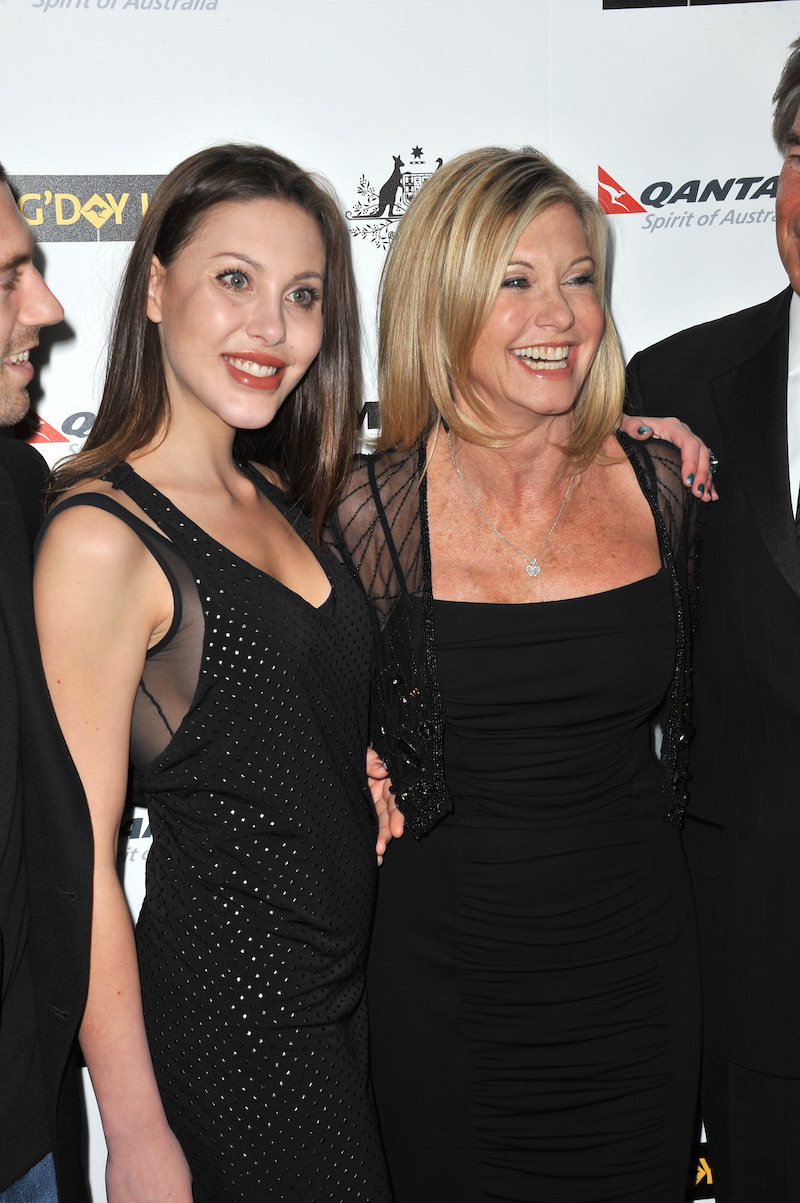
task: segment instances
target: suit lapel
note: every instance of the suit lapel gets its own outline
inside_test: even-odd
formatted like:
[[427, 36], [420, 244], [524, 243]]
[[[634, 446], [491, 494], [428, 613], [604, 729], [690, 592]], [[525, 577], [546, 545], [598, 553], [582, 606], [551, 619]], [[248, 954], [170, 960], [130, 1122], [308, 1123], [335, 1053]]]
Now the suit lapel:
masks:
[[[34, 638], [30, 581], [30, 549], [25, 533], [23, 517], [12, 482], [0, 465], [0, 623], [2, 627], [2, 650], [8, 658], [3, 667], [3, 692], [0, 703], [6, 710], [6, 720], [11, 722], [13, 729], [11, 742], [0, 750], [0, 848], [4, 848], [8, 834], [8, 828], [18, 787], [19, 711], [18, 703], [19, 655], [20, 644], [30, 647], [30, 640]], [[6, 696], [6, 689], [13, 690], [13, 696]], [[27, 614], [21, 613], [24, 606], [29, 606]]]
[[31, 572], [31, 549], [27, 538], [23, 514], [13, 485], [4, 468], [0, 465], [0, 615], [9, 634], [14, 659], [18, 660], [18, 649], [27, 657], [37, 647], [33, 622]]
[[788, 460], [786, 402], [786, 386], [788, 371], [788, 294], [784, 294], [778, 317], [765, 340], [762, 331], [753, 330], [754, 353], [709, 384], [725, 445], [725, 455], [736, 474], [760, 534], [781, 573], [800, 598], [800, 551], [788, 487]]

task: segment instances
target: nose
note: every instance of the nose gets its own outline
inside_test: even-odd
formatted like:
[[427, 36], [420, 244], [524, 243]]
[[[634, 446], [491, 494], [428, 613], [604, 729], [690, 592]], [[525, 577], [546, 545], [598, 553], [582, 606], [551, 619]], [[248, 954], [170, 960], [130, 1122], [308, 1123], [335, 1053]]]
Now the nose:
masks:
[[37, 270], [31, 266], [26, 275], [18, 320], [20, 325], [32, 327], [52, 326], [64, 318], [64, 310]]
[[286, 338], [286, 324], [282, 294], [273, 294], [265, 291], [255, 297], [244, 331], [250, 336], [263, 340], [269, 347], [283, 343]]
[[574, 313], [568, 297], [560, 286], [554, 284], [543, 289], [537, 298], [536, 313], [536, 321], [539, 326], [552, 328], [561, 331], [569, 329], [575, 321]]

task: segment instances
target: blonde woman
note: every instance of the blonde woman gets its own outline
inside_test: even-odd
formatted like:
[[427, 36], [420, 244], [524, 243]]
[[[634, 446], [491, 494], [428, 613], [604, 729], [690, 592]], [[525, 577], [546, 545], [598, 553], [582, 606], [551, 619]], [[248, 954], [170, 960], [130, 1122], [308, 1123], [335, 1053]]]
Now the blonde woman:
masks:
[[[682, 484], [679, 454], [670, 443], [640, 444], [616, 433], [622, 416], [623, 365], [606, 298], [604, 218], [595, 203], [561, 170], [538, 152], [484, 148], [442, 167], [420, 191], [399, 226], [383, 277], [380, 322], [381, 448], [356, 467], [338, 512], [335, 541], [371, 599], [382, 648], [374, 704], [374, 742], [388, 763], [407, 832], [383, 865], [369, 975], [373, 1074], [396, 1203], [683, 1201], [689, 1162], [699, 1056], [697, 958], [691, 893], [678, 830], [685, 799], [691, 611], [697, 498]], [[656, 717], [664, 733], [659, 761], [652, 736]]]

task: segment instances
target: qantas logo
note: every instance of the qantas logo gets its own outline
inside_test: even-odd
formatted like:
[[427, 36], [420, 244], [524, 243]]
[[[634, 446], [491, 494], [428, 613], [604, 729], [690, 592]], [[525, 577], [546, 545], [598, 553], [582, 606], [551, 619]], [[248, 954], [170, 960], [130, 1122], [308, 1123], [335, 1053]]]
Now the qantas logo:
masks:
[[725, 180], [715, 179], [704, 182], [699, 179], [689, 180], [675, 187], [671, 181], [659, 180], [649, 184], [642, 190], [638, 200], [630, 193], [602, 167], [598, 165], [598, 201], [604, 212], [611, 215], [645, 213], [650, 209], [661, 209], [665, 206], [681, 202], [692, 204], [709, 202], [740, 201], [744, 200], [770, 202], [777, 194], [778, 176], [753, 176], [731, 177]]
[[37, 444], [55, 444], [70, 443], [69, 452], [77, 452], [90, 430], [95, 417], [95, 413], [88, 411], [79, 411], [69, 415], [63, 422], [60, 431], [37, 415], [31, 415], [35, 420], [37, 424], [32, 434], [26, 437], [27, 442]]
[[41, 418], [37, 418], [37, 427], [34, 433], [28, 437], [27, 442], [36, 444], [53, 443], [65, 443], [69, 441], [67, 437]]
[[607, 173], [602, 167], [598, 166], [598, 201], [606, 214], [629, 213], [643, 213], [647, 210]]

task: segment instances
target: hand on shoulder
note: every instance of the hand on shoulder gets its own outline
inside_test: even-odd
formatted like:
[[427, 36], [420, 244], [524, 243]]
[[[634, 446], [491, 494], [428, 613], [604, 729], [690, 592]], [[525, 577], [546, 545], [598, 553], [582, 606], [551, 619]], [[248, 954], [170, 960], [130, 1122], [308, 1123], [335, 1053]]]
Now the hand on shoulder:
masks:
[[630, 437], [640, 441], [655, 438], [669, 442], [679, 449], [681, 456], [681, 478], [684, 484], [696, 497], [705, 502], [719, 500], [713, 481], [713, 473], [716, 466], [716, 460], [710, 448], [684, 423], [675, 417], [654, 419], [625, 415], [620, 428]]

